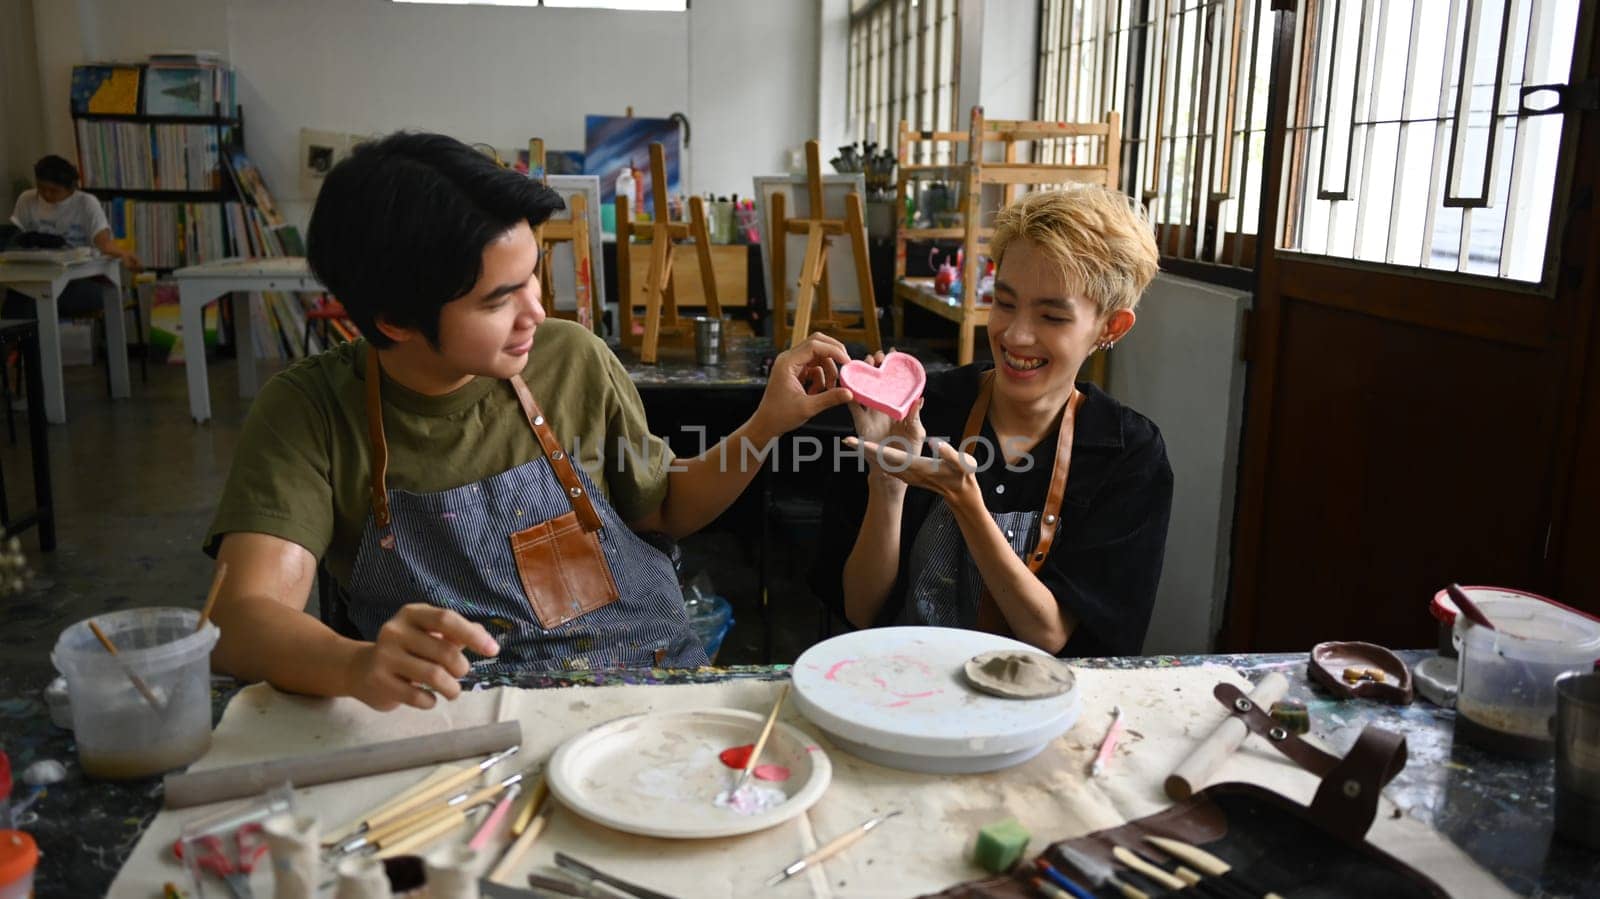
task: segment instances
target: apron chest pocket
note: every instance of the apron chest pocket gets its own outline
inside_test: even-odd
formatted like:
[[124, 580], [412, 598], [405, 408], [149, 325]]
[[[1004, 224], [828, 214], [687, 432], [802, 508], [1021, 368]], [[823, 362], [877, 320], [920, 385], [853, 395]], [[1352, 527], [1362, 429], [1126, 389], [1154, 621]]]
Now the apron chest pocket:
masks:
[[620, 594], [601, 546], [598, 532], [585, 532], [575, 513], [570, 512], [510, 535], [510, 542], [519, 576], [533, 611], [541, 627], [549, 630], [618, 600]]

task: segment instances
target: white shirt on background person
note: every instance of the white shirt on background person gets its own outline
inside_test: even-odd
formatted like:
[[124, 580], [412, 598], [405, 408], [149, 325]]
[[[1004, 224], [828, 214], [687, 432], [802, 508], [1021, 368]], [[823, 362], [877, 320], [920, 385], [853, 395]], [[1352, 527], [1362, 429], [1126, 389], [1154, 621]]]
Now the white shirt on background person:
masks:
[[52, 234], [62, 237], [70, 247], [92, 247], [94, 238], [101, 230], [109, 230], [108, 220], [98, 199], [85, 191], [77, 190], [60, 203], [49, 203], [39, 197], [37, 190], [31, 188], [22, 192], [18, 198], [11, 219], [12, 223], [23, 230]]

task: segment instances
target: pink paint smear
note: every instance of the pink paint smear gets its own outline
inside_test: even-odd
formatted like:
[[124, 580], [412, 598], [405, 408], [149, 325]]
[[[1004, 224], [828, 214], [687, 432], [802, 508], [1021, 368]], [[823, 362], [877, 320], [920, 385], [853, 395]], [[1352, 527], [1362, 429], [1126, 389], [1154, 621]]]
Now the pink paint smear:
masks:
[[[754, 747], [752, 743], [723, 750], [719, 757], [723, 764], [729, 768], [742, 771], [748, 763]], [[760, 764], [753, 769], [752, 776], [757, 779], [775, 782], [783, 782], [790, 778], [791, 772], [788, 767], [770, 764]]]

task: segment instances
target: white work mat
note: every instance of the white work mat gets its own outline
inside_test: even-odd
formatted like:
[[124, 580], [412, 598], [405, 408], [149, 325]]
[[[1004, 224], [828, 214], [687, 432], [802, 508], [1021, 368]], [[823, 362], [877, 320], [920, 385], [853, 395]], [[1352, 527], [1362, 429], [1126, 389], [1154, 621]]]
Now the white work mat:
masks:
[[[1063, 839], [1122, 824], [1169, 806], [1161, 782], [1225, 712], [1210, 693], [1219, 680], [1249, 687], [1236, 671], [1218, 666], [1128, 670], [1077, 669], [1084, 706], [1079, 723], [1030, 761], [1002, 772], [957, 776], [920, 775], [872, 765], [835, 748], [787, 704], [781, 719], [814, 736], [833, 761], [833, 780], [824, 797], [803, 816], [769, 830], [741, 837], [688, 841], [638, 837], [593, 824], [553, 802], [549, 827], [525, 858], [514, 882], [524, 886], [526, 872], [553, 873], [553, 853], [561, 850], [608, 873], [687, 899], [914, 896], [987, 875], [969, 860], [978, 828], [1014, 816], [1033, 834], [1030, 853]], [[729, 707], [766, 714], [781, 687], [779, 682], [736, 680], [714, 684], [585, 687], [474, 692], [425, 712], [408, 708], [380, 714], [351, 699], [323, 700], [290, 696], [259, 684], [241, 691], [227, 707], [208, 755], [190, 768], [199, 770], [331, 750], [514, 718], [523, 722], [523, 752], [490, 771], [495, 780], [544, 759], [570, 735], [624, 715], [660, 710]], [[1409, 817], [1393, 817], [1394, 805], [1383, 802], [1369, 838], [1436, 880], [1450, 895], [1513, 896], [1447, 839]], [[112, 897], [152, 897], [166, 881], [184, 882], [184, 873], [170, 852], [183, 824], [221, 806], [160, 812], [109, 890]], [[335, 828], [390, 799], [431, 772], [432, 766], [296, 791], [300, 812], [316, 814], [325, 828]], [[1251, 781], [1306, 804], [1315, 793], [1316, 780], [1253, 736], [1218, 772], [1212, 782]], [[761, 886], [777, 870], [877, 813], [897, 807], [903, 811], [852, 848], [775, 889]], [[1108, 772], [1091, 781], [1084, 776], [1117, 703], [1123, 707], [1127, 730]], [[271, 896], [270, 865], [262, 863], [252, 879], [256, 896]], [[485, 867], [500, 853], [492, 845]]]

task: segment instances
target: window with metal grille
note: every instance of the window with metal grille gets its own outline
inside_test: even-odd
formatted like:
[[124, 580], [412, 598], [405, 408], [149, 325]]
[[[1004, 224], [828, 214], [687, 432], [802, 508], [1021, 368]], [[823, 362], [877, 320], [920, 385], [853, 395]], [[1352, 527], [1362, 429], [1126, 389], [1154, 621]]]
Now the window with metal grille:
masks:
[[[848, 98], [852, 137], [888, 148], [893, 144], [900, 120], [907, 120], [915, 130], [956, 130], [959, 62], [959, 0], [853, 0], [849, 37]], [[952, 163], [949, 145], [934, 147], [919, 145], [915, 163]]]
[[1533, 282], [1543, 279], [1563, 115], [1519, 116], [1522, 86], [1567, 82], [1580, 0], [1308, 0], [1298, 18], [1282, 247], [1306, 253]]
[[[1123, 188], [1148, 207], [1164, 255], [1232, 266], [1253, 266], [1268, 109], [1271, 44], [1271, 0], [1046, 0], [1042, 9], [1039, 46], [1038, 118], [1065, 121], [1098, 121], [1113, 109], [1123, 114]], [[1089, 145], [1067, 141], [1039, 149], [1043, 162], [1073, 162]]]

